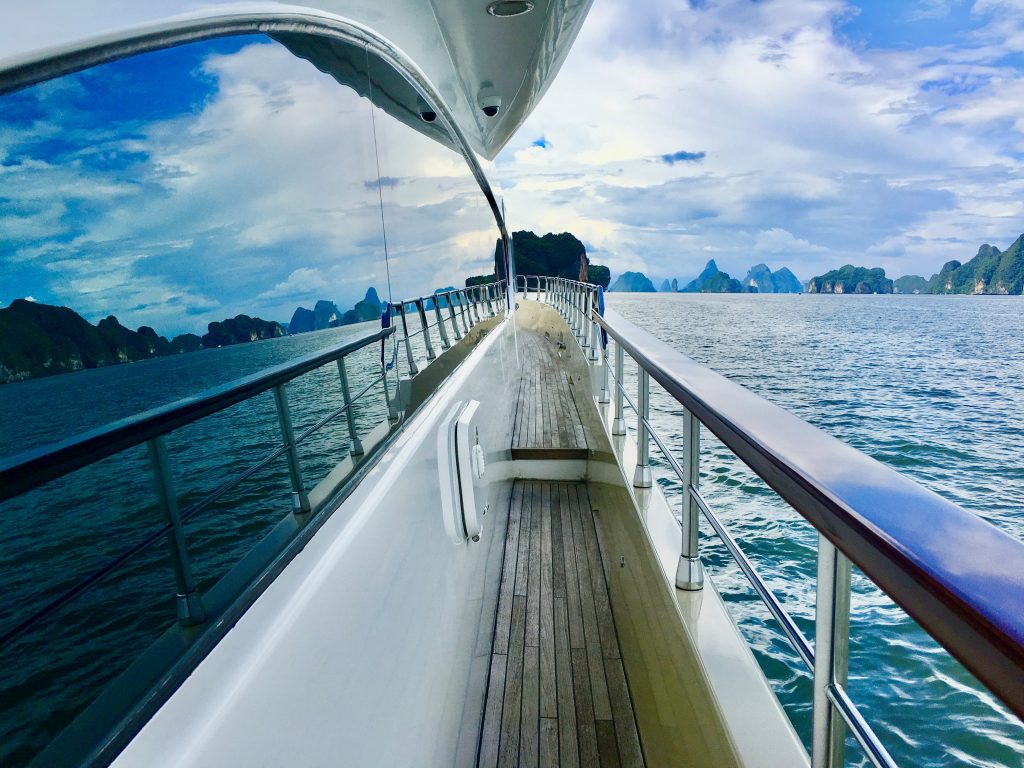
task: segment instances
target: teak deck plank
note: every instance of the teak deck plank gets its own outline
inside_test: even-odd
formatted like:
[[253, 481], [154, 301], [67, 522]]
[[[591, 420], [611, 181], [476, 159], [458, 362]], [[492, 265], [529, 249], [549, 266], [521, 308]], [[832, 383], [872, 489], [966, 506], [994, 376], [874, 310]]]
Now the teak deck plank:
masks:
[[580, 483], [517, 480], [512, 489], [490, 669], [477, 764], [491, 766], [644, 766], [643, 754], [612, 615], [598, 536], [586, 486]]
[[513, 459], [574, 459], [588, 457], [585, 433], [565, 365], [566, 361], [558, 356], [557, 348], [551, 339], [526, 331], [521, 334], [524, 371], [516, 389], [516, 402], [513, 412], [511, 447]]

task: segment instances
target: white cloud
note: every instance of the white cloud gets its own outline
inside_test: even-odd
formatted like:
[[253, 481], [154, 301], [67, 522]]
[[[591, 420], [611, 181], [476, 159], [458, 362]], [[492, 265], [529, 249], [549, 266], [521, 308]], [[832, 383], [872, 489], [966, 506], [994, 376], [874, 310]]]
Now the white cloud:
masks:
[[[965, 44], [896, 51], [856, 47], [834, 30], [856, 10], [846, 2], [711, 0], [702, 7], [661, 0], [643, 4], [612, 2], [595, 4], [575, 47], [545, 99], [497, 162], [517, 228], [570, 229], [597, 248], [594, 259], [617, 272], [640, 268], [654, 275], [696, 274], [711, 251], [722, 268], [743, 274], [758, 253], [775, 254], [808, 275], [847, 263], [865, 263], [885, 252], [885, 267], [894, 274], [936, 271], [947, 253], [960, 247], [959, 258], [969, 258], [984, 239], [1005, 245], [1024, 229], [1019, 178], [1024, 156], [1024, 121], [1016, 107], [1024, 98], [1024, 74], [1010, 59], [1024, 20], [1020, 3], [978, 2], [973, 9], [991, 20]], [[665, 165], [649, 158], [681, 151], [707, 154], [701, 162]], [[544, 135], [552, 146], [541, 154], [527, 144], [535, 136]], [[917, 10], [940, 12], [936, 3]]]

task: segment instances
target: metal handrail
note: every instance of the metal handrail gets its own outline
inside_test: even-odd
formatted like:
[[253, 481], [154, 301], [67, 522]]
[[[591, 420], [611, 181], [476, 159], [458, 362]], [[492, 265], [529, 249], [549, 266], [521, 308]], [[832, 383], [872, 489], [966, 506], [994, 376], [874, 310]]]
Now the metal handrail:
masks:
[[[547, 297], [576, 329], [590, 320], [613, 339], [616, 345], [614, 435], [624, 435], [623, 400], [638, 414], [638, 465], [633, 484], [645, 488], [646, 444], [652, 438], [684, 486], [683, 545], [676, 580], [681, 589], [699, 589], [704, 581], [697, 551], [697, 519], [704, 514], [814, 676], [813, 766], [841, 766], [845, 724], [876, 767], [896, 765], [846, 692], [851, 560], [1020, 716], [1024, 700], [1024, 587], [1018, 575], [1024, 567], [1024, 544], [895, 472], [684, 356], [612, 312], [583, 314], [581, 297], [593, 294], [593, 286], [559, 278], [546, 278]], [[820, 532], [815, 651], [699, 491], [699, 424], [703, 424]], [[647, 384], [651, 376], [686, 409], [687, 427], [684, 443], [690, 459], [683, 467], [650, 424]], [[624, 350], [639, 364], [639, 406], [625, 392], [622, 376]], [[972, 541], [983, 555], [968, 562], [949, 559], [950, 540]], [[608, 402], [608, 348], [601, 342], [605, 379], [600, 402]], [[516, 282], [528, 296], [530, 278]]]
[[[687, 357], [610, 311], [604, 317], [594, 316], [601, 327], [678, 402], [698, 417], [722, 442], [842, 552], [1019, 715], [1024, 715], [1024, 580], [1024, 544], [985, 521]], [[950, 542], [970, 543], [980, 557], [951, 557]]]
[[[0, 501], [15, 497], [79, 469], [142, 443], [148, 443], [156, 481], [158, 499], [167, 519], [164, 525], [148, 533], [111, 560], [81, 578], [50, 601], [0, 635], [0, 646], [22, 635], [165, 536], [170, 540], [177, 587], [178, 620], [185, 626], [205, 620], [205, 611], [192, 578], [189, 554], [181, 525], [281, 456], [287, 456], [293, 493], [293, 513], [304, 514], [311, 511], [298, 464], [297, 446], [328, 423], [345, 413], [348, 418], [352, 455], [362, 454], [352, 416], [353, 404], [379, 383], [387, 384], [384, 370], [352, 398], [344, 368], [345, 357], [393, 334], [396, 329], [388, 327], [360, 339], [307, 355], [178, 401], [42, 448], [27, 451], [0, 461]], [[178, 510], [164, 438], [168, 433], [269, 390], [274, 390], [283, 443], [182, 511]], [[295, 437], [283, 385], [332, 361], [338, 364], [345, 404], [315, 422]]]
[[255, 396], [390, 336], [396, 329], [389, 327], [354, 341], [313, 353], [157, 408], [137, 414], [53, 444], [22, 452], [0, 460], [0, 502], [19, 495], [88, 465], [160, 436]]
[[[410, 375], [415, 376], [421, 371], [411, 341], [417, 337], [423, 337], [423, 349], [427, 365], [438, 357], [430, 331], [436, 329], [441, 351], [449, 349], [452, 345], [446, 321], [457, 343], [478, 323], [484, 319], [484, 312], [490, 317], [500, 313], [495, 310], [494, 302], [501, 298], [506, 281], [500, 280], [493, 283], [457, 288], [430, 295], [392, 302], [391, 306], [398, 313], [402, 325], [397, 342], [404, 347], [406, 360], [405, 365]], [[420, 319], [420, 326], [414, 330], [409, 330], [406, 314], [408, 305], [416, 308], [410, 313]], [[428, 321], [426, 304], [429, 300], [433, 302], [434, 322]], [[447, 307], [441, 307], [442, 300], [447, 300]], [[442, 309], [449, 311], [446, 318]]]

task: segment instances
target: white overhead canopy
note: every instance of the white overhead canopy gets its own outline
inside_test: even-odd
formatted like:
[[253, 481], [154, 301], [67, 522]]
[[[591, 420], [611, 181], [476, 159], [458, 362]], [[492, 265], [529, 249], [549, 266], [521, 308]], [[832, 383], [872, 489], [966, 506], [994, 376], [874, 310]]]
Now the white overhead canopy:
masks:
[[[311, 5], [240, 2], [209, 4], [164, 0], [112, 0], [99, 6], [70, 0], [16, 4], [6, 10], [0, 30], [0, 71], [106, 40], [110, 41], [173, 26], [175, 21], [210, 16], [283, 13], [347, 19], [371, 28], [415, 61], [446, 102], [475, 151], [491, 159], [529, 115], [556, 74], [587, 13], [592, 0], [532, 0], [532, 11], [507, 19], [493, 16], [486, 11], [492, 0], [323, 0]], [[482, 91], [499, 97], [502, 105], [496, 117], [485, 116], [478, 101]]]

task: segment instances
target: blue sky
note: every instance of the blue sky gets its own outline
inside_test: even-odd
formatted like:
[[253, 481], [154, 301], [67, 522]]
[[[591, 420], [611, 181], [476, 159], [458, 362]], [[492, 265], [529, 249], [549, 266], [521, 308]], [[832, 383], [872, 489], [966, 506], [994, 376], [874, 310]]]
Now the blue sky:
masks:
[[739, 278], [755, 263], [790, 267], [802, 280], [845, 263], [884, 267], [891, 276], [915, 273], [929, 277], [948, 259], [968, 260], [983, 241], [1005, 249], [1024, 229], [1024, 3], [1019, 0], [875, 0], [857, 3], [840, 0], [729, 0], [625, 2], [597, 1], [555, 84], [521, 131], [496, 161], [515, 227], [576, 232], [587, 243], [594, 261], [611, 265], [613, 271], [642, 270], [656, 279], [693, 277], [710, 257]]
[[[984, 241], [1006, 248], [1024, 229], [1024, 0], [918, 0], [854, 3], [843, 0], [648, 0], [597, 0], [575, 46], [545, 99], [489, 169], [505, 195], [511, 228], [576, 233], [614, 274], [638, 269], [657, 279], [694, 277], [710, 258], [738, 278], [755, 263], [790, 267], [802, 280], [845, 263], [884, 267], [890, 275], [932, 275], [948, 259], [967, 260]], [[486, 209], [458, 156], [387, 118], [376, 120], [390, 264], [386, 264], [368, 102], [262, 37], [207, 42], [121, 62], [6, 97], [0, 111], [0, 306], [20, 296], [73, 307], [94, 322], [110, 312], [132, 327], [146, 323], [164, 333], [201, 332], [208, 322], [243, 312], [286, 322], [296, 307], [327, 298], [349, 307], [373, 284], [382, 295], [417, 295], [487, 270], [495, 236]]]
[[[372, 286], [386, 299], [393, 288], [406, 297], [460, 281], [463, 275], [485, 271], [493, 251], [493, 221], [461, 156], [379, 113], [376, 118], [381, 190], [369, 101], [264, 37], [257, 36], [203, 42], [120, 61], [7, 96], [0, 112], [0, 305], [19, 297], [71, 307], [93, 322], [111, 313], [131, 328], [146, 323], [165, 335], [204, 331], [209, 322], [244, 313], [287, 322], [296, 308], [327, 298], [348, 309]], [[388, 249], [395, 279], [389, 280], [381, 215], [388, 223]], [[447, 260], [425, 258], [442, 248]]]

